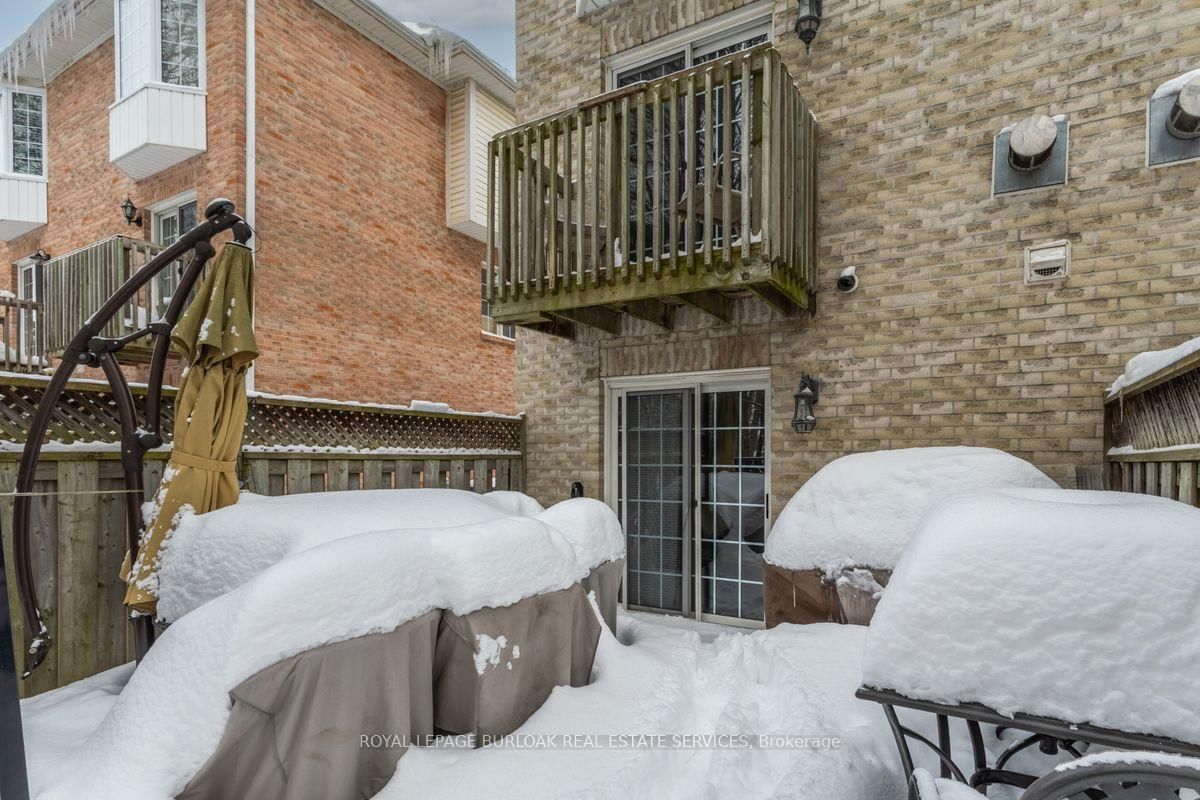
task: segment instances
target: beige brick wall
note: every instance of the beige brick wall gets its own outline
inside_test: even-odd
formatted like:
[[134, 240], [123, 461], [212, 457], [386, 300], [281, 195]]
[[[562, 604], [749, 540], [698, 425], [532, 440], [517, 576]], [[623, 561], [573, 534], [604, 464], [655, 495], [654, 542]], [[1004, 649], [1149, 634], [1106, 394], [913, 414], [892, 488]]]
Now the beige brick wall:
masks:
[[[1130, 354], [1200, 335], [1200, 162], [1150, 171], [1144, 165], [1144, 105], [1158, 83], [1200, 64], [1200, 2], [946, 2], [886, 0], [826, 3], [826, 16], [810, 56], [793, 34], [795, 3], [777, 0], [774, 17], [776, 43], [819, 122], [819, 298], [816, 318], [784, 319], [755, 301], [742, 301], [735, 324], [724, 327], [686, 313], [672, 333], [656, 333], [629, 319], [622, 337], [588, 331], [573, 343], [523, 331], [517, 366], [518, 405], [529, 413], [529, 488], [544, 501], [564, 497], [572, 479], [584, 479], [592, 496], [601, 492], [601, 376], [769, 365], [772, 371], [773, 494], [786, 498], [817, 468], [846, 452], [919, 445], [969, 444], [999, 447], [1029, 459], [1068, 486], [1078, 465], [1100, 464], [1102, 392]], [[744, 4], [730, 0], [622, 0], [579, 21], [573, 0], [517, 0], [519, 115], [523, 120], [548, 113], [603, 90], [603, 58]], [[990, 195], [992, 138], [998, 129], [1032, 112], [1070, 115], [1071, 131], [1069, 186], [993, 199]], [[1073, 242], [1072, 276], [1064, 283], [1033, 288], [1023, 285], [1023, 247], [1061, 237]], [[804, 437], [791, 432], [792, 393], [803, 371], [822, 380], [818, 432]], [[848, 297], [832, 290], [838, 271], [857, 264], [862, 288]]]

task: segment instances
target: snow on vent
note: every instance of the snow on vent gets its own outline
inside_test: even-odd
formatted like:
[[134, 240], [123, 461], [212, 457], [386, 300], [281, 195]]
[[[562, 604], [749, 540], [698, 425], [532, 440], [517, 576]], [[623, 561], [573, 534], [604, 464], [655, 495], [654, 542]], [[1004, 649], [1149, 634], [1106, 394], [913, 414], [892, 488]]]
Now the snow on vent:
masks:
[[594, 11], [598, 10], [614, 3], [617, 0], [577, 0], [577, 16], [582, 17]]
[[1069, 273], [1070, 255], [1070, 245], [1068, 241], [1064, 240], [1026, 248], [1024, 260], [1026, 284], [1058, 280], [1067, 277]]

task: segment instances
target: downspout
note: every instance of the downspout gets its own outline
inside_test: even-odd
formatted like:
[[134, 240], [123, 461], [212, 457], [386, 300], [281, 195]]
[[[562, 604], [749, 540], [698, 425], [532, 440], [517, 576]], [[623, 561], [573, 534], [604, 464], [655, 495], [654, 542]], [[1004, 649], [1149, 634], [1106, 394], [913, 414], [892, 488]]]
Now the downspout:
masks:
[[[245, 0], [246, 60], [246, 126], [245, 201], [243, 210], [244, 218], [253, 231], [256, 225], [256, 31], [256, 0]], [[255, 364], [252, 362], [247, 371], [246, 380], [246, 391], [253, 391], [255, 384]]]

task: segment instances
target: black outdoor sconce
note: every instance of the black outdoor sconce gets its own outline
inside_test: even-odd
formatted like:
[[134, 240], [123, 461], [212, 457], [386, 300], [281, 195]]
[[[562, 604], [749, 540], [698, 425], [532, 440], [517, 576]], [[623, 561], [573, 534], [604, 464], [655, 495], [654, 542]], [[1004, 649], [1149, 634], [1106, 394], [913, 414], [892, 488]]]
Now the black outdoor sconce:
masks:
[[121, 206], [124, 217], [128, 225], [136, 225], [140, 227], [144, 224], [141, 215], [137, 213], [139, 210], [134, 204], [128, 195]]
[[798, 0], [800, 14], [795, 25], [796, 35], [805, 43], [807, 53], [811, 51], [811, 44], [815, 38], [821, 23], [822, 5], [822, 0]]
[[795, 400], [795, 408], [792, 423], [793, 430], [798, 433], [812, 433], [816, 427], [816, 419], [812, 409], [818, 400], [819, 385], [817, 380], [806, 373], [801, 378], [799, 387], [794, 396]]

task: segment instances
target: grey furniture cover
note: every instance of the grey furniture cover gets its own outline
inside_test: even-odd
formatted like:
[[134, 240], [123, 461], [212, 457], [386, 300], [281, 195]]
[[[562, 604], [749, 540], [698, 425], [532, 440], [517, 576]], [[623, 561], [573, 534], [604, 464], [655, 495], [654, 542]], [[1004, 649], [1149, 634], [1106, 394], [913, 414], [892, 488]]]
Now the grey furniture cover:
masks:
[[[436, 609], [387, 633], [369, 635], [309, 650], [257, 672], [230, 692], [232, 711], [219, 746], [176, 800], [227, 800], [251, 797], [262, 800], [364, 800], [377, 794], [394, 774], [396, 763], [409, 746], [418, 746], [438, 732], [498, 736], [513, 732], [540, 707], [556, 685], [587, 685], [601, 630], [587, 595], [593, 590], [605, 620], [614, 620], [623, 560], [602, 564], [580, 583], [566, 589], [530, 597], [503, 608], [485, 608], [462, 616]], [[505, 637], [505, 648], [490, 651], [495, 658], [479, 658], [481, 634], [489, 644]]]

